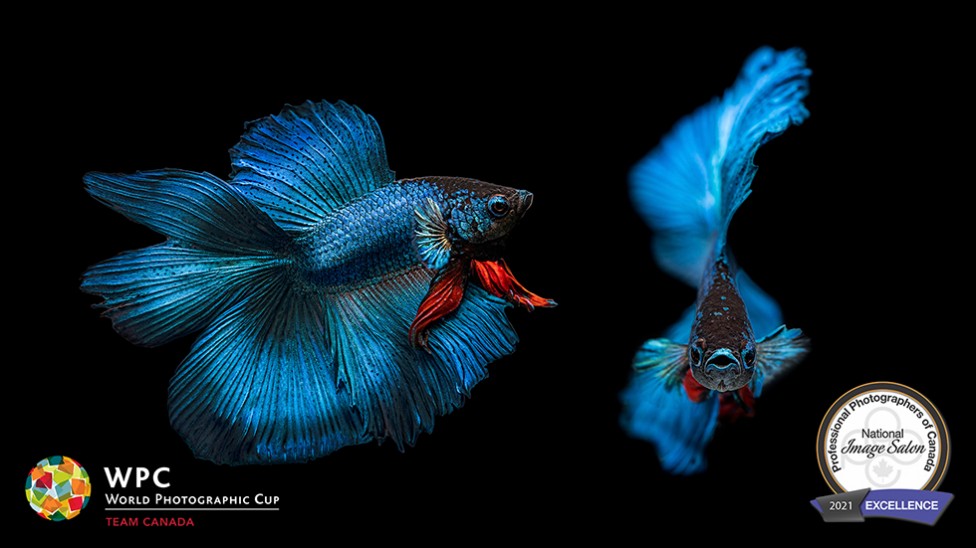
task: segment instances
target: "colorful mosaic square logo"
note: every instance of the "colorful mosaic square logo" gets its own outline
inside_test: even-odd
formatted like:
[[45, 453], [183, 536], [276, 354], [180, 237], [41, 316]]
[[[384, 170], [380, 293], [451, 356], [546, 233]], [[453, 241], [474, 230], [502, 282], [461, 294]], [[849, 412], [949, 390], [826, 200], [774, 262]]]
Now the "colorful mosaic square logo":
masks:
[[53, 456], [42, 460], [31, 470], [26, 482], [26, 496], [33, 510], [44, 519], [55, 521], [73, 519], [87, 506], [91, 493], [91, 486], [88, 473], [77, 461], [65, 456]]

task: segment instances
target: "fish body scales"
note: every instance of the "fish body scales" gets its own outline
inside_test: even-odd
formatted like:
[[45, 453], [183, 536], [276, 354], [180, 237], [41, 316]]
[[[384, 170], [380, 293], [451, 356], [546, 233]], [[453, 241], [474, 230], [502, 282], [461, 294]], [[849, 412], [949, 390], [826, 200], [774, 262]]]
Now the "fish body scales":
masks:
[[373, 191], [350, 203], [327, 217], [307, 234], [297, 239], [297, 264], [305, 280], [314, 287], [327, 293], [339, 292], [376, 282], [421, 264], [415, 242], [416, 221], [414, 212], [426, 199], [441, 200], [444, 194], [433, 184], [421, 181], [393, 183]]

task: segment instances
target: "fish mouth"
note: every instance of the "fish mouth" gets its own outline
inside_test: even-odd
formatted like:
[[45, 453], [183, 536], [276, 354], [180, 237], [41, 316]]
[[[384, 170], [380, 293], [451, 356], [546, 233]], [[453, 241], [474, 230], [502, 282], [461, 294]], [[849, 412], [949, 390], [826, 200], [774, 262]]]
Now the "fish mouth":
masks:
[[734, 354], [728, 349], [722, 348], [713, 352], [705, 364], [705, 370], [710, 371], [727, 372], [735, 374], [740, 369], [740, 365]]
[[731, 350], [722, 348], [713, 352], [703, 365], [692, 368], [693, 376], [698, 383], [711, 390], [722, 392], [734, 391], [748, 384], [751, 379], [753, 371], [742, 366]]
[[519, 215], [523, 215], [531, 206], [533, 202], [534, 197], [532, 193], [525, 190], [518, 190], [519, 201], [519, 205], [518, 210]]

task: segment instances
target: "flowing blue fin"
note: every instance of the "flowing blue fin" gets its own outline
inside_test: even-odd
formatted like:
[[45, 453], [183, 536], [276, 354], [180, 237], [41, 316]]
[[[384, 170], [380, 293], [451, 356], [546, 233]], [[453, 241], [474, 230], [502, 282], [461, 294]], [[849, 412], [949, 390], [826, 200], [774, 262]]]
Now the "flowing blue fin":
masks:
[[342, 447], [367, 441], [360, 416], [354, 409], [347, 392], [337, 386], [334, 358], [326, 345], [328, 329], [324, 323], [324, 298], [295, 290], [279, 275], [269, 275], [254, 285], [246, 298], [219, 316], [197, 341], [171, 382], [169, 410], [172, 424], [197, 457], [223, 464], [240, 464], [302, 462], [328, 454]]
[[650, 371], [663, 380], [669, 389], [679, 385], [683, 381], [684, 375], [689, 366], [688, 357], [688, 347], [684, 344], [677, 344], [667, 339], [658, 339], [646, 340], [634, 357], [633, 366], [636, 371]]
[[279, 262], [272, 256], [255, 256], [232, 257], [166, 243], [146, 248], [127, 252], [93, 266], [84, 274], [81, 286], [82, 291], [103, 297], [103, 302], [96, 306], [104, 309], [103, 315], [111, 320], [116, 331], [132, 343], [148, 346], [158, 346], [179, 337], [201, 330], [225, 308], [236, 291], [250, 284]]
[[210, 174], [168, 169], [140, 172], [130, 175], [91, 172], [85, 175], [84, 180], [87, 190], [94, 198], [133, 221], [169, 237], [176, 244], [201, 250], [234, 255], [267, 254], [271, 251], [282, 250], [291, 239], [264, 214], [226, 183]]
[[756, 355], [757, 373], [752, 389], [756, 398], [760, 395], [762, 387], [793, 366], [800, 362], [809, 350], [809, 340], [805, 337], [800, 329], [788, 329], [782, 325], [757, 342], [757, 351]]
[[736, 83], [720, 99], [716, 99], [680, 121], [653, 151], [635, 166], [630, 176], [632, 198], [637, 210], [655, 231], [653, 246], [656, 259], [662, 269], [694, 287], [698, 284], [714, 247], [724, 248], [725, 233], [734, 213], [749, 194], [751, 182], [757, 170], [752, 160], [759, 147], [794, 124], [800, 124], [809, 114], [801, 102], [807, 94], [807, 81], [811, 72], [805, 67], [804, 53], [798, 48], [779, 53], [769, 48], [761, 48], [748, 59]]
[[717, 145], [719, 102], [715, 100], [679, 122], [654, 150], [634, 167], [629, 175], [632, 200], [637, 211], [654, 231], [653, 249], [656, 260], [663, 270], [694, 287], [700, 282], [719, 227], [720, 185], [718, 170], [713, 158]]
[[220, 180], [208, 174], [176, 170], [160, 170], [129, 175], [90, 173], [85, 176], [85, 183], [92, 196], [130, 219], [169, 237], [166, 243], [122, 254], [91, 267], [83, 276], [81, 290], [104, 298], [99, 305], [121, 335], [137, 344], [155, 346], [201, 329], [227, 306], [230, 296], [285, 260], [280, 254], [288, 243], [288, 237], [273, 221]]
[[91, 268], [82, 281], [83, 290], [105, 297], [102, 305], [120, 333], [141, 344], [157, 344], [200, 329], [205, 329], [171, 383], [170, 415], [174, 426], [198, 456], [221, 463], [286, 462], [307, 460], [366, 439], [361, 422], [346, 395], [337, 389], [334, 360], [325, 347], [323, 297], [304, 291], [292, 280], [288, 235], [268, 216], [224, 182], [208, 174], [168, 170], [125, 175], [89, 174], [85, 178], [90, 194], [127, 217], [169, 237], [166, 243], [120, 255]]
[[736, 83], [722, 98], [722, 111], [719, 119], [717, 156], [722, 186], [722, 215], [723, 229], [727, 227], [735, 212], [748, 196], [757, 167], [753, 162], [755, 154], [762, 145], [784, 132], [790, 125], [802, 123], [810, 114], [802, 102], [809, 92], [808, 81], [811, 71], [806, 67], [804, 51], [795, 48], [780, 53], [765, 46], [754, 52], [746, 62]]
[[663, 470], [673, 474], [686, 475], [703, 471], [706, 466], [704, 450], [711, 439], [717, 422], [719, 403], [718, 398], [713, 396], [700, 403], [692, 402], [681, 387], [668, 388], [664, 380], [657, 376], [654, 371], [634, 372], [628, 387], [621, 395], [624, 408], [621, 418], [621, 426], [631, 435], [655, 444]]
[[383, 137], [377, 122], [358, 108], [341, 101], [333, 104], [324, 101], [285, 107], [281, 113], [250, 122], [239, 143], [230, 150], [232, 165], [231, 184], [268, 214], [283, 228], [290, 231], [305, 229], [316, 224], [332, 211], [365, 194], [394, 180], [394, 174], [388, 167]]
[[514, 351], [517, 337], [504, 312], [510, 305], [472, 284], [468, 285], [458, 310], [435, 323], [429, 334], [428, 351], [411, 346], [408, 331], [432, 278], [431, 272], [422, 268], [414, 268], [374, 285], [327, 296], [327, 308], [329, 347], [335, 350], [341, 384], [349, 391], [354, 406], [364, 416], [364, 427], [368, 435], [381, 440], [388, 437], [400, 448], [413, 444], [420, 432], [430, 432], [435, 417], [449, 412], [463, 403], [471, 388], [486, 376], [488, 364]]

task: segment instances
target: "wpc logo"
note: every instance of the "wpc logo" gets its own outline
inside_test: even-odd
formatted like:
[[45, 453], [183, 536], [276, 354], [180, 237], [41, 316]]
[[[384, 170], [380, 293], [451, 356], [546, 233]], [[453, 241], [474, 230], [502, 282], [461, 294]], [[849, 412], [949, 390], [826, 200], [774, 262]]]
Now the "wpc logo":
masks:
[[59, 455], [43, 459], [31, 470], [26, 482], [26, 496], [33, 510], [44, 519], [52, 521], [62, 521], [75, 518], [88, 504], [91, 494], [91, 485], [88, 473], [78, 462], [68, 457]]

